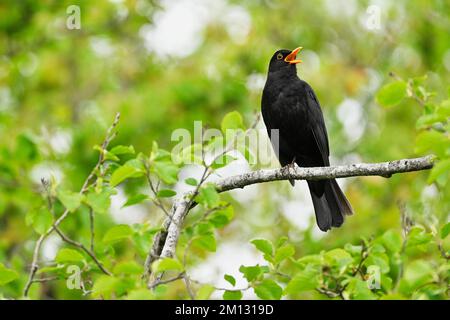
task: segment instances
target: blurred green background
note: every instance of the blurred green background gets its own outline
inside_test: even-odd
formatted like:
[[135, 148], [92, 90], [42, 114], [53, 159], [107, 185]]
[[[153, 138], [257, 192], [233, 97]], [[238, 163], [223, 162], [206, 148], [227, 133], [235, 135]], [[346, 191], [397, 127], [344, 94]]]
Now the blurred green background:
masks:
[[[134, 145], [136, 151], [149, 154], [154, 139], [165, 149], [172, 149], [171, 132], [178, 128], [193, 129], [193, 121], [200, 120], [212, 127], [218, 127], [223, 116], [229, 111], [238, 110], [250, 124], [258, 111], [269, 59], [277, 49], [303, 47], [298, 74], [314, 88], [322, 105], [328, 129], [333, 164], [384, 161], [415, 156], [416, 119], [422, 114], [421, 106], [412, 99], [406, 99], [397, 107], [385, 108], [376, 103], [375, 96], [381, 86], [389, 81], [389, 71], [403, 78], [427, 76], [424, 82], [436, 101], [444, 100], [448, 95], [450, 75], [450, 3], [444, 0], [388, 1], [360, 1], [188, 0], [146, 1], [142, 0], [80, 1], [0, 1], [0, 262], [19, 273], [19, 278], [0, 289], [5, 297], [20, 297], [26, 279], [36, 234], [24, 221], [26, 215], [43, 201], [40, 178], [53, 179], [71, 190], [78, 190], [99, 156], [92, 146], [100, 144], [116, 112], [121, 113], [118, 136], [112, 144]], [[303, 183], [292, 190], [286, 181], [267, 184], [233, 193], [236, 218], [220, 234], [217, 251], [192, 262], [193, 273], [218, 285], [223, 284], [223, 273], [237, 273], [240, 264], [258, 262], [260, 258], [247, 241], [256, 237], [274, 239], [287, 234], [296, 247], [296, 256], [319, 252], [378, 235], [391, 228], [400, 228], [401, 212], [406, 212], [422, 224], [435, 229], [447, 220], [450, 209], [448, 187], [440, 190], [434, 184], [426, 185], [427, 172], [394, 175], [391, 179], [368, 177], [339, 180], [356, 212], [340, 229], [322, 235], [315, 225], [310, 200]], [[98, 219], [99, 233], [117, 223], [149, 222], [157, 226], [163, 217], [150, 202], [124, 209], [120, 208], [128, 195], [143, 188], [145, 181], [134, 181], [122, 188], [112, 204], [111, 213]], [[80, 293], [65, 289], [63, 284], [35, 284], [32, 298], [81, 298]], [[88, 238], [87, 217], [72, 217], [64, 228], [82, 240]], [[65, 10], [71, 5], [78, 5], [81, 11], [81, 29], [69, 30], [65, 24], [69, 16]], [[42, 260], [52, 259], [61, 243], [50, 239], [44, 249]], [[134, 258], [127, 251], [133, 244], [126, 243], [120, 249], [122, 259]], [[166, 291], [166, 298], [184, 297], [176, 287]], [[139, 264], [144, 259], [137, 254]]]

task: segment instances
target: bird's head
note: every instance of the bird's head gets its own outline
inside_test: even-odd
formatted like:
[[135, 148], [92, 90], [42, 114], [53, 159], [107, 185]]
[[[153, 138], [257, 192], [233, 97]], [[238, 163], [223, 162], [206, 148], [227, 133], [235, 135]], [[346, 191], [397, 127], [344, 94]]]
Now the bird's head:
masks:
[[296, 64], [301, 63], [303, 60], [297, 59], [297, 55], [302, 48], [303, 47], [299, 47], [291, 51], [291, 50], [282, 49], [275, 52], [270, 61], [269, 66], [269, 72], [274, 72], [282, 70], [290, 71], [288, 70], [296, 70]]

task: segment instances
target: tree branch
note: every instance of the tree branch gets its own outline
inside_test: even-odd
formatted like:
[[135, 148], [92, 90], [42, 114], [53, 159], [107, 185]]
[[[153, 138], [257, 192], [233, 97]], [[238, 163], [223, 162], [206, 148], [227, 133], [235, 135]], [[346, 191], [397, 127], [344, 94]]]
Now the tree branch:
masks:
[[[379, 163], [366, 163], [326, 167], [319, 167], [303, 168], [288, 166], [279, 169], [261, 170], [249, 172], [222, 179], [215, 182], [217, 192], [223, 192], [245, 187], [253, 184], [284, 180], [315, 180], [361, 176], [378, 176], [389, 177], [394, 174], [408, 172], [426, 170], [433, 167], [433, 156], [426, 156], [421, 158], [405, 159]], [[152, 262], [160, 257], [174, 257], [182, 224], [191, 207], [192, 192], [188, 192], [177, 199], [173, 204], [170, 214], [171, 218], [166, 219], [163, 225], [163, 230], [156, 235], [151, 250], [151, 256], [147, 257], [147, 270], [150, 274], [149, 262]]]
[[431, 155], [426, 157], [407, 159], [378, 163], [366, 163], [337, 166], [304, 168], [294, 167], [285, 167], [278, 169], [262, 170], [250, 172], [223, 179], [216, 184], [218, 192], [228, 191], [233, 189], [240, 188], [253, 184], [273, 181], [294, 179], [292, 180], [318, 180], [359, 176], [378, 176], [389, 177], [394, 174], [415, 171], [426, 170], [432, 168], [433, 164], [433, 159]]

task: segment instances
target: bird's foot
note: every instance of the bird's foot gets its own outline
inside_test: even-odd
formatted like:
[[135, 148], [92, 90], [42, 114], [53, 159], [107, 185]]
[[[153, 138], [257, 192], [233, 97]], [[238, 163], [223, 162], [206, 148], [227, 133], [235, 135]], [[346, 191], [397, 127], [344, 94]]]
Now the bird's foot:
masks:
[[296, 161], [296, 157], [294, 157], [289, 165], [293, 167], [295, 166]]
[[294, 170], [295, 172], [295, 157], [294, 157], [291, 163], [288, 164], [282, 167], [283, 171], [285, 171], [285, 172], [289, 177]]

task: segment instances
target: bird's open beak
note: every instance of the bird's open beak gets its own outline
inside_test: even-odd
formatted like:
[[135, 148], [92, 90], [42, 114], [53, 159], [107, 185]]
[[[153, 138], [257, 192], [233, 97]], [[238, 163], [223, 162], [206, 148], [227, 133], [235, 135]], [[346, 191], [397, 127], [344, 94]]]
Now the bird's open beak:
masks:
[[296, 59], [296, 57], [299, 52], [299, 51], [303, 49], [302, 47], [299, 47], [295, 49], [287, 56], [286, 55], [285, 61], [291, 64], [295, 64], [300, 63], [303, 61], [299, 59]]

